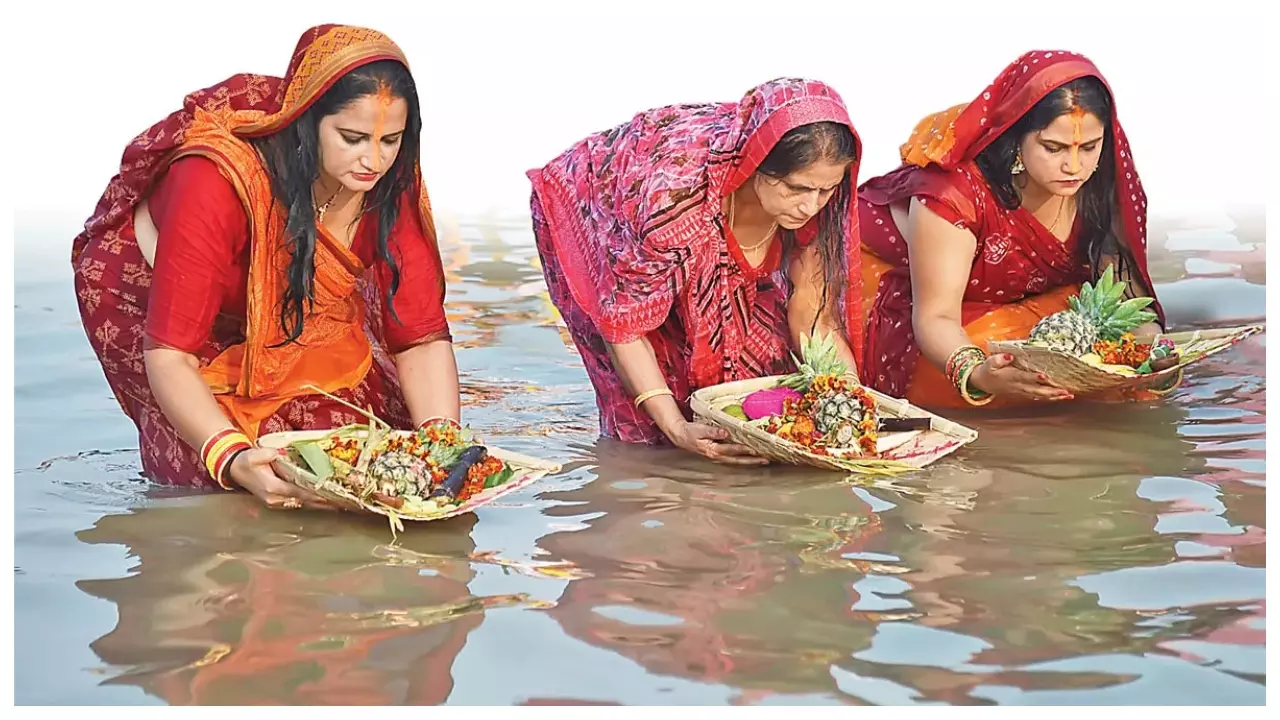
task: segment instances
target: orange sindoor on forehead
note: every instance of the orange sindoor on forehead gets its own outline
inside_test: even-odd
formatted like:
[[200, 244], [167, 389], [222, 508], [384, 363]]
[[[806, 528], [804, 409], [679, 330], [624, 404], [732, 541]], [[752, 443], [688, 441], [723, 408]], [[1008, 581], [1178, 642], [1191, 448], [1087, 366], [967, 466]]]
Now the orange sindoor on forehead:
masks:
[[374, 127], [371, 139], [372, 146], [371, 165], [372, 172], [381, 172], [382, 140], [387, 113], [394, 100], [390, 86], [383, 81], [379, 81], [378, 89], [375, 96], [377, 108]]
[[1072, 120], [1073, 128], [1073, 142], [1071, 146], [1071, 164], [1070, 169], [1072, 173], [1078, 172], [1081, 167], [1079, 160], [1079, 153], [1083, 138], [1083, 127], [1085, 112], [1083, 108], [1077, 103], [1070, 114]]

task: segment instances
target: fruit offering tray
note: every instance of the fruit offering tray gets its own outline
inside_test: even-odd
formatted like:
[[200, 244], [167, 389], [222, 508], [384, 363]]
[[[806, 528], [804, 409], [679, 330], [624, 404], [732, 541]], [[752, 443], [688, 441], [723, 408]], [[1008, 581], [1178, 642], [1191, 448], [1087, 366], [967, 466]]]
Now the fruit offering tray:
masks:
[[749, 447], [758, 454], [779, 462], [861, 474], [895, 475], [920, 469], [975, 440], [978, 434], [971, 429], [861, 385], [839, 358], [830, 336], [821, 339], [804, 337], [796, 373], [726, 383], [698, 390], [691, 397], [691, 406], [697, 419], [725, 429], [733, 441]]
[[1086, 281], [1077, 294], [1068, 299], [1068, 309], [1046, 316], [1035, 325], [1025, 340], [997, 341], [989, 343], [987, 350], [990, 354], [1006, 353], [1014, 357], [1014, 367], [1046, 375], [1055, 385], [1074, 393], [1167, 387], [1189, 365], [1216, 354], [1265, 329], [1261, 324], [1228, 328], [1157, 334], [1152, 337], [1137, 337], [1143, 326], [1156, 320], [1157, 316], [1145, 308], [1154, 301], [1148, 297], [1124, 298], [1128, 284], [1116, 278], [1110, 265], [1099, 277], [1096, 286]]

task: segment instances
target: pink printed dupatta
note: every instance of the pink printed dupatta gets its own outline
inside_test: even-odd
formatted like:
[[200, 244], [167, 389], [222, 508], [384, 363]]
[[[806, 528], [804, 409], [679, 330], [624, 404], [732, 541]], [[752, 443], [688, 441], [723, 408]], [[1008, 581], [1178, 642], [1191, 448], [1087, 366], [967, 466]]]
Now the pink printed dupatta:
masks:
[[[797, 127], [822, 120], [846, 124], [854, 134], [860, 158], [862, 146], [839, 94], [821, 82], [782, 78], [752, 89], [737, 103], [674, 105], [640, 113], [627, 123], [585, 139], [546, 166], [529, 172], [573, 297], [605, 341], [617, 343], [638, 339], [662, 326], [674, 308], [679, 315], [692, 348], [692, 385], [699, 387], [735, 378], [745, 370], [742, 354], [768, 352], [770, 343], [732, 319], [734, 283], [754, 281], [750, 274], [716, 273], [714, 268], [737, 248], [724, 242], [722, 199], [748, 179], [783, 134]], [[860, 352], [862, 319], [859, 293], [844, 293], [845, 317], [855, 352]], [[844, 248], [851, 262], [857, 263], [858, 236], [855, 198], [851, 196]], [[816, 235], [817, 217], [797, 234], [802, 243]], [[850, 170], [850, 193], [856, 192], [857, 161]], [[848, 276], [857, 279], [856, 264]]]

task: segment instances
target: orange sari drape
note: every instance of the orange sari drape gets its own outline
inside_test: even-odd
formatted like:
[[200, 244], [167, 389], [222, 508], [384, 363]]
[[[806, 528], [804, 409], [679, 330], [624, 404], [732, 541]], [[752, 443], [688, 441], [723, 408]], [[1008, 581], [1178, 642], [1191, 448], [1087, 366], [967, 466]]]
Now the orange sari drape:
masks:
[[314, 393], [312, 385], [328, 392], [355, 387], [369, 370], [373, 351], [364, 330], [363, 300], [357, 291], [357, 282], [365, 270], [359, 258], [318, 226], [314, 263], [315, 302], [310, 307], [298, 341], [281, 345], [285, 336], [279, 321], [291, 256], [287, 246], [284, 221], [274, 201], [270, 180], [253, 147], [232, 133], [242, 113], [197, 111], [195, 120], [187, 131], [187, 140], [174, 158], [197, 154], [213, 160], [235, 187], [250, 217], [251, 245], [245, 343], [230, 346], [200, 371], [224, 411], [241, 430], [253, 439], [262, 421], [276, 412], [289, 399]]
[[[385, 35], [369, 28], [321, 24], [302, 33], [283, 78], [241, 73], [186, 97], [183, 106], [135, 137], [126, 148], [119, 168], [71, 248], [75, 287], [84, 330], [122, 411], [137, 425], [143, 473], [158, 483], [216, 488], [196, 452], [174, 429], [152, 394], [142, 357], [150, 343], [168, 344], [149, 332], [157, 328], [202, 362], [202, 374], [227, 416], [247, 435], [291, 430], [325, 429], [360, 420], [359, 414], [308, 389], [316, 386], [355, 406], [366, 407], [399, 428], [412, 426], [391, 355], [411, 345], [449, 336], [443, 308], [444, 281], [430, 205], [417, 163], [413, 196], [402, 198], [391, 254], [400, 256], [402, 291], [396, 293], [397, 326], [389, 326], [385, 295], [391, 273], [368, 245], [370, 234], [362, 229], [353, 252], [320, 231], [315, 257], [315, 305], [309, 305], [300, 343], [281, 345], [280, 310], [285, 284], [284, 220], [273, 207], [269, 178], [248, 139], [278, 132], [301, 115], [345, 74], [369, 63], [387, 60], [409, 65], [402, 51]], [[177, 232], [214, 233], [206, 237], [188, 236], [182, 263], [169, 263], [160, 283], [138, 244], [133, 219], [139, 204], [165, 186], [169, 168], [192, 170], [182, 159], [215, 166], [243, 209], [243, 221], [222, 213], [219, 228], [193, 221]], [[225, 253], [233, 245], [240, 266], [200, 277], [201, 296], [184, 310], [151, 317], [150, 299], [163, 304], [179, 297], [187, 271], [203, 252]], [[213, 252], [201, 244], [247, 220], [246, 233]], [[187, 208], [204, 206], [188, 202], [201, 187], [168, 188], [172, 206], [182, 197]], [[209, 222], [230, 197], [226, 192], [209, 205]], [[200, 323], [214, 323], [208, 334], [185, 325], [198, 315]], [[219, 294], [218, 282], [246, 283]]]

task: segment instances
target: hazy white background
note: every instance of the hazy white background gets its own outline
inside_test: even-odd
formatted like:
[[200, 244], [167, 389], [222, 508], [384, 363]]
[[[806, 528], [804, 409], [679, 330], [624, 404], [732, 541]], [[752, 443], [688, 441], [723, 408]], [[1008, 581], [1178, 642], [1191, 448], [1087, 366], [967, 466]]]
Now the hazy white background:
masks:
[[891, 15], [886, 3], [802, 3], [781, 1], [772, 4], [633, 2], [634, 18], [579, 13], [616, 11], [606, 4], [531, 4], [554, 13], [546, 16], [502, 16], [503, 3], [472, 17], [415, 15], [410, 4], [383, 2], [244, 4], [262, 11], [226, 13], [188, 3], [121, 3], [87, 12], [64, 9], [65, 3], [43, 3], [23, 12], [45, 15], [38, 31], [11, 34], [8, 114], [11, 190], [18, 250], [61, 257], [91, 211], [131, 137], [179, 106], [184, 95], [240, 71], [282, 75], [297, 38], [307, 26], [329, 22], [365, 25], [387, 32], [406, 51], [419, 84], [424, 110], [423, 162], [430, 192], [442, 218], [495, 213], [517, 217], [527, 212], [527, 169], [541, 165], [583, 135], [623, 121], [641, 109], [676, 102], [736, 99], [758, 82], [789, 74], [826, 80], [842, 93], [867, 147], [863, 178], [894, 167], [897, 148], [922, 115], [973, 98], [1008, 63], [1027, 49], [1069, 49], [1084, 53], [1096, 62], [1116, 91], [1119, 108], [1156, 216], [1264, 205], [1277, 122], [1266, 112], [1265, 19], [1244, 17], [1232, 3], [1209, 2], [1196, 13], [1163, 3], [1124, 15], [1109, 11], [1130, 3], [1059, 2], [1034, 5], [1006, 3], [912, 3]]

